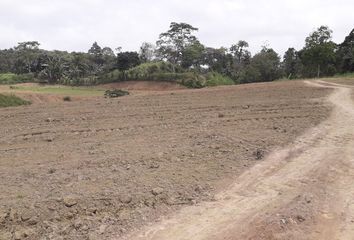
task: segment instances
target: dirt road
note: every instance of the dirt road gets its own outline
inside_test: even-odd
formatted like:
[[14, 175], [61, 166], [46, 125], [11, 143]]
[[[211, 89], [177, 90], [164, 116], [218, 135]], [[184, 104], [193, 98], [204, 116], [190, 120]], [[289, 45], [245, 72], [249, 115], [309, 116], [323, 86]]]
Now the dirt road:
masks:
[[266, 160], [244, 172], [228, 189], [218, 194], [215, 202], [208, 202], [184, 208], [173, 216], [148, 227], [136, 235], [127, 236], [127, 239], [152, 240], [177, 240], [260, 239], [323, 239], [336, 240], [354, 239], [354, 106], [351, 96], [352, 88], [337, 84], [330, 84], [318, 81], [305, 83], [312, 85], [336, 89], [327, 99], [334, 107], [331, 116], [315, 128], [309, 130], [286, 148], [271, 153]]

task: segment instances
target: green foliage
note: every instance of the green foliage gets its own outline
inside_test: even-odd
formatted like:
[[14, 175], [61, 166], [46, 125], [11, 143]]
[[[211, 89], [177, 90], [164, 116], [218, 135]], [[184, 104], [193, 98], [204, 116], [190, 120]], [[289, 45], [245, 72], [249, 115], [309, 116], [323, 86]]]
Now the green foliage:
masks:
[[346, 73], [339, 73], [334, 75], [333, 77], [336, 78], [354, 78], [354, 72], [348, 72]]
[[124, 81], [134, 80], [149, 81], [164, 81], [175, 82], [179, 83], [188, 87], [199, 88], [205, 86], [205, 78], [196, 73], [192, 72], [184, 72], [180, 66], [174, 66], [173, 64], [166, 62], [148, 62], [135, 67], [130, 69], [125, 72], [115, 70], [107, 74], [105, 74], [96, 79], [96, 83], [104, 83]]
[[263, 48], [261, 52], [255, 55], [251, 60], [250, 64], [245, 66], [240, 72], [238, 76], [238, 81], [241, 83], [262, 82], [263, 81], [273, 81], [281, 77], [280, 59], [277, 53], [272, 49], [267, 48]]
[[239, 73], [238, 79], [239, 83], [243, 84], [245, 83], [249, 83], [256, 82], [260, 81], [261, 77], [261, 74], [258, 69], [251, 65], [249, 65], [247, 66], [241, 70], [240, 75]]
[[14, 84], [21, 83], [32, 82], [35, 80], [33, 74], [20, 74], [20, 75], [12, 73], [2, 73], [4, 74], [0, 74], [0, 84]]
[[118, 70], [123, 71], [125, 71], [136, 66], [140, 64], [140, 61], [139, 56], [137, 52], [122, 52], [117, 55], [117, 66]]
[[226, 76], [221, 75], [220, 73], [214, 72], [210, 72], [206, 74], [206, 86], [211, 86], [228, 85], [234, 85], [235, 83], [232, 79]]
[[303, 67], [297, 51], [293, 48], [289, 48], [285, 53], [283, 59], [283, 70], [285, 74], [285, 77], [289, 79], [297, 78], [301, 77], [301, 72]]
[[3, 107], [11, 107], [16, 106], [27, 105], [31, 103], [28, 101], [26, 101], [14, 95], [6, 95], [0, 94], [0, 108]]
[[338, 50], [336, 54], [336, 59], [338, 71], [342, 73], [349, 72], [354, 72], [354, 28], [350, 33], [345, 39], [344, 42], [339, 45]]
[[335, 74], [336, 44], [331, 41], [332, 36], [332, 32], [329, 28], [325, 26], [321, 26], [315, 31], [311, 33], [309, 37], [306, 38], [305, 42], [305, 46], [299, 53], [300, 58], [304, 66], [303, 71], [304, 76], [309, 77], [313, 77], [330, 76]]

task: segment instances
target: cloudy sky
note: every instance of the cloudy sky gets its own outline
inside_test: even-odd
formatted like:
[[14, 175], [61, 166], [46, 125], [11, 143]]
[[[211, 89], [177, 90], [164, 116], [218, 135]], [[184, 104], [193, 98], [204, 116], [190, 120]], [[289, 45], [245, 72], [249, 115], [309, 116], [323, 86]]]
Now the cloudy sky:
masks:
[[299, 49], [303, 46], [305, 37], [318, 26], [327, 25], [334, 31], [333, 38], [335, 42], [342, 42], [344, 38], [354, 27], [354, 0], [205, 0], [30, 0], [0, 0], [0, 49], [14, 47], [20, 41], [36, 40], [41, 43], [41, 47], [50, 50], [55, 49], [73, 51], [87, 51], [95, 40], [102, 46], [108, 46], [113, 49], [120, 46], [125, 50], [137, 50], [143, 41], [155, 42], [159, 34], [167, 30], [170, 22], [186, 22], [200, 29], [197, 35], [202, 43], [208, 46], [215, 47], [223, 46], [227, 47], [241, 39], [249, 42], [250, 48], [253, 53], [259, 50], [261, 46], [266, 44], [273, 48], [281, 54], [290, 46]]

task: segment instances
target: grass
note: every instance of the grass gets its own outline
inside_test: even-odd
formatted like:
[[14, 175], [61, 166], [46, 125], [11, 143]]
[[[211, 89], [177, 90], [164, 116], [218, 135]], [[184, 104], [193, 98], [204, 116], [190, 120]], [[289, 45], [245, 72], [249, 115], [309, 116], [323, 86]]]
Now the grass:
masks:
[[337, 74], [333, 77], [335, 78], [354, 78], [354, 72], [351, 73]]
[[19, 75], [12, 73], [1, 73], [0, 76], [0, 84], [12, 84], [21, 83], [30, 82], [34, 80], [33, 75], [29, 74], [25, 74]]
[[14, 95], [6, 95], [0, 94], [0, 107], [11, 107], [16, 106], [27, 105], [31, 103], [29, 102], [24, 100]]
[[10, 86], [10, 89], [16, 92], [17, 91], [27, 91], [37, 93], [55, 94], [67, 96], [103, 96], [104, 94], [104, 90], [97, 89], [93, 88], [83, 87], [77, 87], [57, 86]]

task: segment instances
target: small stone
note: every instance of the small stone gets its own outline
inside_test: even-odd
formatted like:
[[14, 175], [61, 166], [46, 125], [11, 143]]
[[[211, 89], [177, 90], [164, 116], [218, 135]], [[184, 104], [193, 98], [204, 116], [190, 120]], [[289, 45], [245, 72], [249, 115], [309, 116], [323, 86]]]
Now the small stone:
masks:
[[77, 203], [77, 201], [75, 197], [71, 196], [67, 196], [63, 198], [63, 202], [66, 207], [71, 207], [76, 205]]
[[128, 195], [123, 195], [125, 196], [122, 196], [119, 198], [122, 203], [127, 204], [128, 204], [132, 201], [132, 197]]
[[29, 221], [27, 220], [31, 219], [32, 215], [30, 211], [24, 211], [21, 215], [21, 220], [24, 221]]
[[49, 142], [53, 142], [54, 141], [54, 137], [52, 136], [50, 136], [46, 138], [45, 141]]
[[52, 118], [48, 118], [44, 121], [49, 122], [53, 122], [53, 119]]
[[224, 118], [226, 116], [224, 114], [220, 113], [218, 114], [218, 118]]
[[34, 217], [32, 217], [27, 221], [29, 225], [36, 225], [38, 223], [38, 219], [35, 215]]
[[157, 196], [158, 195], [162, 194], [164, 191], [164, 189], [159, 187], [152, 189], [152, 191], [151, 191], [153, 195]]
[[19, 240], [24, 239], [30, 236], [31, 234], [31, 230], [29, 229], [20, 229], [22, 230], [17, 230], [14, 232], [14, 236], [13, 236], [15, 240]]
[[299, 215], [296, 217], [299, 222], [304, 222], [306, 220], [303, 216]]

